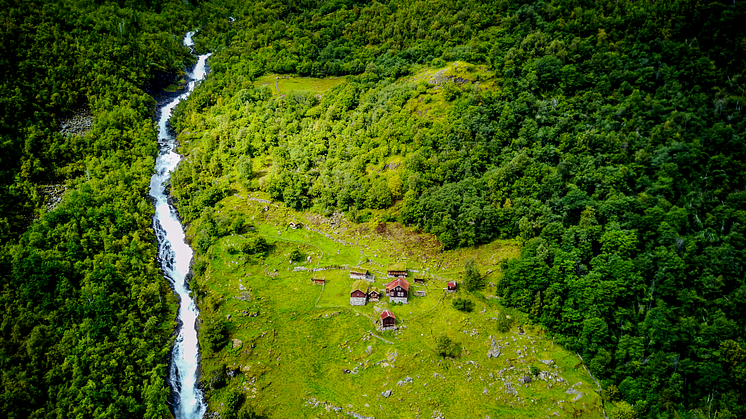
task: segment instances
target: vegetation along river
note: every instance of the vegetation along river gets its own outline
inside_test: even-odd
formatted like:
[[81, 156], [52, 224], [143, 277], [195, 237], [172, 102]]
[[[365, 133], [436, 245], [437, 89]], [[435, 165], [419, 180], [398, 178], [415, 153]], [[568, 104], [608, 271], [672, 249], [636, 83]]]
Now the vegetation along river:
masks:
[[[155, 166], [155, 174], [151, 177], [150, 193], [155, 205], [154, 227], [159, 247], [159, 257], [163, 273], [170, 282], [181, 300], [178, 313], [179, 331], [172, 352], [172, 357], [169, 374], [172, 387], [173, 412], [176, 419], [198, 419], [203, 417], [206, 410], [206, 406], [203, 395], [197, 384], [197, 374], [199, 363], [199, 352], [196, 325], [199, 312], [190, 294], [186, 280], [193, 254], [192, 249], [185, 243], [185, 234], [176, 210], [168, 201], [167, 187], [172, 172], [179, 163], [181, 156], [175, 152], [175, 138], [169, 131], [167, 124], [173, 109], [179, 102], [186, 99], [196, 86], [206, 76], [206, 60], [210, 54], [198, 56], [198, 61], [193, 70], [188, 75], [189, 82], [186, 91], [162, 107], [158, 124], [159, 153]], [[192, 49], [194, 44], [192, 38], [193, 32], [188, 32], [183, 42]]]

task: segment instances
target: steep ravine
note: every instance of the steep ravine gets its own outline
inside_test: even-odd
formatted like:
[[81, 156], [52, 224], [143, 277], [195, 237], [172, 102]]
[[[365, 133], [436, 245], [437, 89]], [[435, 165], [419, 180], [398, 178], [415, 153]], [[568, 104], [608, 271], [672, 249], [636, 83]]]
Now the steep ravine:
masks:
[[[198, 62], [188, 76], [189, 82], [186, 91], [161, 107], [158, 123], [159, 154], [156, 161], [154, 174], [151, 179], [150, 194], [155, 204], [154, 229], [157, 237], [159, 258], [163, 273], [170, 282], [180, 301], [177, 320], [179, 324], [178, 334], [173, 348], [169, 374], [172, 387], [172, 409], [176, 419], [201, 419], [207, 410], [202, 391], [198, 386], [197, 375], [200, 360], [196, 326], [199, 311], [190, 295], [186, 279], [194, 252], [185, 241], [185, 233], [175, 208], [170, 204], [167, 186], [172, 172], [181, 160], [181, 156], [175, 152], [175, 138], [169, 131], [167, 123], [175, 106], [181, 101], [186, 99], [196, 86], [206, 75], [206, 60], [210, 54], [198, 56]], [[184, 40], [185, 45], [193, 49], [192, 32], [188, 32]]]

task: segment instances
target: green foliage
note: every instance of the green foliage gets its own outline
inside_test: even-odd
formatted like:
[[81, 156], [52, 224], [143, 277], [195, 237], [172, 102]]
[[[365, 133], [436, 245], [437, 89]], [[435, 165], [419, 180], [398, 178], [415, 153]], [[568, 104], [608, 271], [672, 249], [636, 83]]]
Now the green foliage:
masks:
[[541, 371], [539, 367], [533, 365], [529, 367], [529, 371], [531, 375], [535, 377], [539, 375]]
[[509, 332], [513, 324], [513, 319], [508, 317], [508, 316], [503, 310], [497, 313], [496, 319], [496, 324], [497, 330], [503, 333]]
[[465, 264], [465, 270], [463, 284], [464, 288], [469, 291], [476, 291], [484, 288], [485, 284], [485, 280], [482, 276], [477, 267], [474, 259], [468, 259]]
[[462, 350], [460, 345], [456, 342], [452, 340], [446, 335], [442, 334], [436, 340], [436, 351], [438, 355], [444, 358], [455, 358], [460, 357]]
[[[505, 305], [527, 313], [531, 320], [546, 325], [562, 344], [580, 353], [601, 381], [617, 384], [620, 396], [639, 417], [686, 416], [706, 405], [713, 411], [746, 417], [742, 358], [733, 342], [743, 346], [744, 291], [746, 168], [743, 41], [746, 10], [740, 1], [726, 7], [693, 5], [688, 2], [603, 2], [578, 5], [560, 1], [533, 4], [516, 2], [438, 2], [356, 4], [326, 3], [283, 6], [281, 14], [261, 3], [235, 5], [236, 28], [212, 22], [204, 27], [223, 48], [213, 56], [213, 74], [180, 110], [176, 128], [198, 133], [186, 147], [190, 152], [174, 179], [174, 193], [186, 220], [193, 221], [215, 200], [230, 194], [228, 179], [238, 179], [241, 187], [260, 190], [296, 209], [312, 209], [327, 215], [339, 210], [354, 222], [365, 222], [385, 211], [396, 215], [397, 220], [436, 235], [445, 249], [479, 245], [500, 237], [519, 237], [524, 246], [520, 258], [506, 262], [496, 290]], [[351, 74], [346, 83], [320, 95], [310, 92], [276, 97], [272, 87], [253, 82], [268, 71], [317, 76]], [[252, 161], [252, 182], [240, 177], [238, 161]], [[27, 158], [26, 172], [39, 177], [44, 165]], [[34, 188], [20, 181], [9, 205]], [[31, 146], [45, 138], [36, 132], [27, 135]], [[487, 69], [477, 77], [465, 62]], [[510, 321], [499, 315], [500, 329], [509, 330]], [[208, 237], [219, 237], [217, 219]], [[19, 223], [11, 215], [7, 226]]]
[[250, 237], [244, 241], [239, 245], [240, 251], [245, 254], [250, 255], [258, 254], [259, 255], [265, 254], [271, 247], [269, 243], [262, 237], [254, 236], [256, 237]]
[[295, 262], [300, 262], [304, 260], [306, 256], [305, 255], [305, 254], [298, 249], [294, 249], [290, 252], [289, 257], [290, 261]]
[[204, 342], [206, 352], [211, 353], [218, 352], [227, 342], [228, 335], [225, 323], [220, 319], [213, 316], [203, 322], [200, 331], [200, 342]]
[[456, 297], [458, 298], [453, 299], [452, 304], [455, 309], [465, 312], [472, 312], [474, 307], [474, 302], [468, 299], [464, 298], [460, 298]]

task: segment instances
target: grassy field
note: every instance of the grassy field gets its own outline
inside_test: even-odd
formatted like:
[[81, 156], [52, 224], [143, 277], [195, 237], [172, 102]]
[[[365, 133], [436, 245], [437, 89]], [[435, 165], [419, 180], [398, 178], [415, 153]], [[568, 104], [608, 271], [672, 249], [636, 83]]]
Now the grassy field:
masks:
[[[524, 323], [522, 314], [503, 310], [490, 285], [477, 295], [461, 291], [447, 295], [443, 289], [448, 280], [460, 281], [465, 260], [473, 257], [491, 285], [500, 280], [500, 260], [517, 256], [520, 247], [514, 241], [498, 241], [472, 249], [444, 251], [433, 237], [395, 224], [373, 221], [357, 225], [335, 216], [332, 221], [317, 214], [297, 213], [277, 203], [265, 204], [243, 191], [218, 203], [218, 211], [245, 215], [256, 227], [256, 233], [273, 244], [273, 250], [262, 260], [247, 261], [246, 256], [230, 251], [247, 238], [240, 235], [225, 236], [213, 244], [205, 274], [195, 279], [209, 295], [202, 298], [220, 302], [203, 313], [224, 319], [230, 335], [227, 347], [216, 354], [204, 354], [203, 363], [205, 381], [223, 369], [236, 372], [223, 388], [207, 391], [211, 408], [220, 412], [228, 392], [241, 391], [257, 412], [275, 418], [350, 417], [351, 413], [375, 418], [486, 418], [603, 417], [602, 406], [596, 386], [575, 355], [564, 350], [545, 337], [542, 329]], [[410, 299], [407, 305], [392, 304], [386, 299], [355, 308], [349, 304], [350, 287], [349, 268], [366, 269], [375, 276], [373, 285], [383, 290], [387, 265], [403, 262], [410, 271]], [[438, 356], [435, 339], [446, 335], [462, 348], [462, 355], [454, 359]], [[387, 308], [395, 314], [399, 330], [380, 332], [376, 326], [379, 312]], [[517, 322], [508, 333], [499, 333], [497, 327], [498, 313], [508, 313]], [[471, 314], [458, 311], [451, 304], [456, 297], [471, 299], [476, 306]], [[291, 263], [289, 254], [297, 249], [306, 257], [302, 263]], [[486, 356], [494, 342], [502, 352], [496, 359]], [[295, 230], [286, 227], [290, 221], [303, 223], [304, 228]], [[412, 283], [415, 276], [426, 278], [425, 285]], [[325, 285], [315, 285], [310, 279], [324, 277]], [[414, 291], [426, 291], [426, 296], [413, 298]], [[536, 377], [529, 372], [532, 366], [542, 372]], [[531, 383], [518, 382], [526, 376], [532, 376]], [[311, 269], [330, 267], [313, 273]]]
[[345, 78], [339, 77], [316, 78], [304, 77], [295, 77], [284, 75], [268, 74], [258, 78], [255, 82], [255, 86], [266, 85], [272, 89], [273, 94], [280, 94], [285, 95], [295, 91], [302, 91], [320, 94], [330, 90], [335, 87], [345, 82]]

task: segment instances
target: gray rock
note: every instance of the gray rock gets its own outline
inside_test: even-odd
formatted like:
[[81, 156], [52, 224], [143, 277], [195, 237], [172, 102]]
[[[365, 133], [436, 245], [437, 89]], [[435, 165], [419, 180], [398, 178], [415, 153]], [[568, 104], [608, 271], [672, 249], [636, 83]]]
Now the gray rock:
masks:
[[505, 382], [504, 385], [507, 393], [515, 395], [519, 394], [518, 393], [515, 389], [510, 382]]
[[386, 391], [382, 393], [382, 396], [386, 398], [390, 397], [392, 393], [392, 390], [386, 390]]

